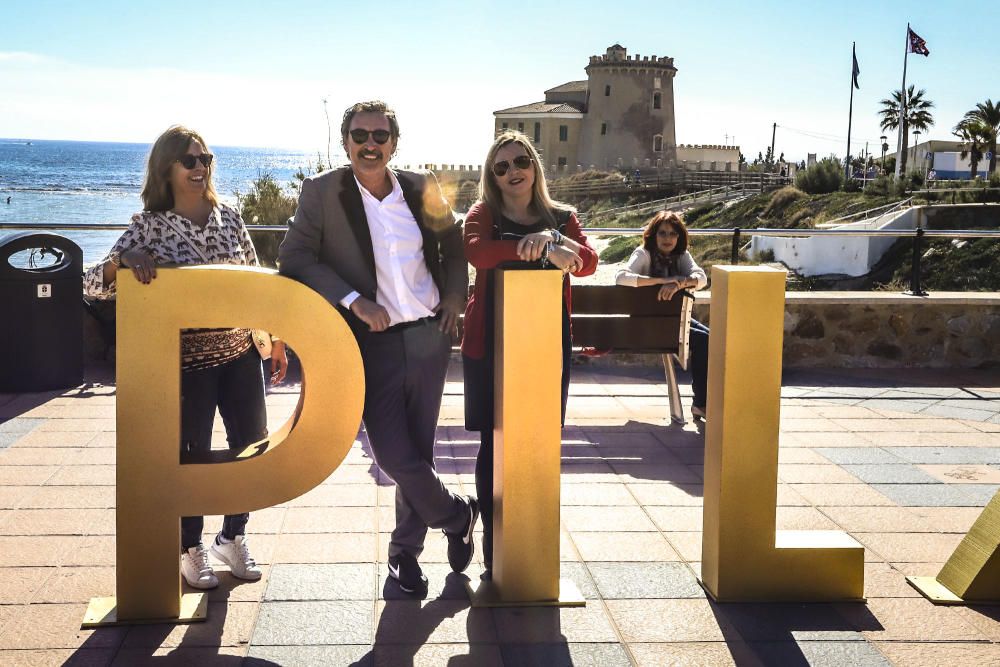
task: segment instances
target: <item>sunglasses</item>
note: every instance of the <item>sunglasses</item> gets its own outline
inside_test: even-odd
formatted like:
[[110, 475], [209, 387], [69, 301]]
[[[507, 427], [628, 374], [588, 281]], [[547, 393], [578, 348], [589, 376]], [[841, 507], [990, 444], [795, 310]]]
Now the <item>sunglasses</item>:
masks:
[[386, 143], [390, 138], [391, 134], [389, 130], [380, 129], [372, 131], [361, 129], [352, 129], [349, 133], [353, 141], [358, 144], [365, 144], [371, 135], [375, 143], [381, 145]]
[[[527, 155], [521, 155], [514, 158], [512, 161], [513, 166], [521, 170], [528, 169], [531, 165], [533, 161], [532, 158]], [[495, 175], [502, 178], [509, 170], [511, 166], [511, 162], [505, 161], [494, 162], [492, 170]]]
[[184, 155], [176, 161], [181, 163], [184, 168], [188, 170], [194, 169], [197, 162], [200, 162], [206, 169], [210, 166], [214, 157], [211, 153], [203, 153], [196, 156], [188, 154]]

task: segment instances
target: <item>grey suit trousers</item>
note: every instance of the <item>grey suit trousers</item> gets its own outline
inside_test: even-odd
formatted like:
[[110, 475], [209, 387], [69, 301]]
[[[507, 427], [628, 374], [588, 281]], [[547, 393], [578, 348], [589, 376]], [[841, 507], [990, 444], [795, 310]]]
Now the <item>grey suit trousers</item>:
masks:
[[440, 332], [437, 321], [426, 322], [400, 330], [367, 334], [363, 350], [366, 390], [363, 420], [374, 457], [379, 467], [396, 482], [396, 525], [391, 537], [389, 556], [407, 552], [416, 557], [421, 553], [428, 528], [441, 528], [450, 533], [461, 532], [468, 522], [467, 503], [447, 489], [435, 471], [434, 450], [436, 430], [451, 347], [450, 335]]

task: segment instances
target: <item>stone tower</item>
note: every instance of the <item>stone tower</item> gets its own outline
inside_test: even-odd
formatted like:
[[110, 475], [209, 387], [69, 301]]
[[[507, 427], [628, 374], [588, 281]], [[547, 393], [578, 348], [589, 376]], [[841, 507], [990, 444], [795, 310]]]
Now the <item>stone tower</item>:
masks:
[[652, 56], [628, 55], [625, 47], [615, 43], [601, 56], [592, 56], [585, 70], [588, 76], [586, 111], [581, 129], [578, 160], [584, 168], [591, 165], [604, 169], [620, 166], [627, 168], [653, 166], [670, 166], [677, 161], [676, 148], [673, 79], [677, 71], [673, 64], [673, 58]]

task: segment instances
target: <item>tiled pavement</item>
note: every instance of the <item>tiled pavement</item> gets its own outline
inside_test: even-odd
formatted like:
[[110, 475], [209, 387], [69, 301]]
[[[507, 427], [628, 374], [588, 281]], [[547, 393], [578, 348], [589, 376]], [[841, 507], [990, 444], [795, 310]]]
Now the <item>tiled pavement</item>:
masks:
[[[261, 583], [238, 583], [223, 571], [221, 588], [211, 593], [209, 622], [190, 626], [149, 626], [81, 631], [79, 625], [89, 598], [114, 593], [114, 386], [97, 381], [63, 394], [0, 396], [0, 611], [0, 665], [86, 664], [317, 665], [881, 665], [1000, 665], [1000, 607], [933, 607], [905, 583], [906, 574], [935, 574], [1000, 484], [1000, 374], [993, 372], [789, 372], [784, 381], [777, 518], [780, 529], [845, 529], [866, 546], [866, 604], [714, 604], [695, 582], [701, 555], [702, 436], [693, 424], [681, 429], [665, 424], [666, 398], [657, 369], [580, 369], [576, 373], [563, 445], [562, 569], [589, 598], [585, 609], [470, 609], [459, 578], [447, 569], [444, 537], [431, 532], [423, 559], [432, 589], [426, 601], [406, 599], [385, 576], [384, 553], [393, 518], [392, 488], [366, 458], [362, 436], [342, 466], [321, 486], [288, 504], [255, 513], [250, 522], [252, 551], [267, 567]], [[477, 440], [462, 429], [460, 374], [452, 370], [439, 431], [438, 458], [444, 479], [455, 490], [470, 491]], [[270, 419], [278, 424], [290, 413], [296, 394], [286, 389], [269, 397]]]

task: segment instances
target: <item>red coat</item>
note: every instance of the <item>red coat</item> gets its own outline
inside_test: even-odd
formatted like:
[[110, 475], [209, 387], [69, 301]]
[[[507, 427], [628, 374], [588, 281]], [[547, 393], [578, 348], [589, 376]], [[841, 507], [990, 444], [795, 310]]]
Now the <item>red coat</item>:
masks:
[[[486, 278], [485, 271], [494, 269], [501, 263], [519, 260], [516, 250], [518, 240], [495, 240], [493, 217], [488, 207], [480, 201], [469, 210], [464, 227], [464, 247], [467, 260], [477, 270], [473, 293], [467, 304], [464, 323], [464, 333], [461, 347], [463, 355], [476, 359], [483, 358], [486, 335], [485, 328]], [[582, 246], [580, 256], [583, 262], [583, 269], [572, 274], [579, 278], [595, 273], [598, 261], [597, 253], [589, 245], [575, 214], [571, 213], [562, 233]], [[570, 283], [567, 278], [564, 282], [564, 299], [571, 314], [571, 296]]]

